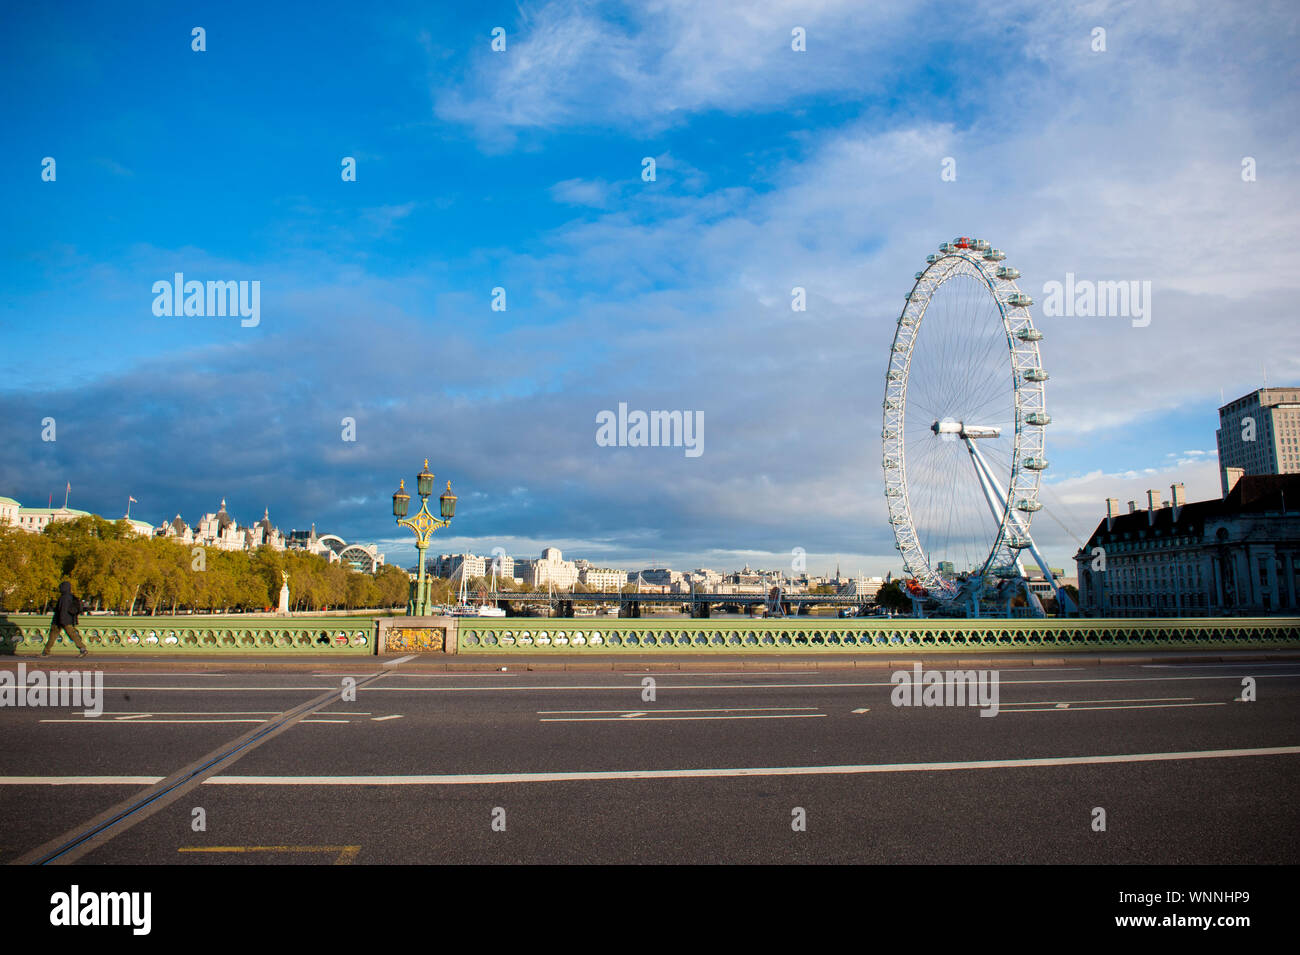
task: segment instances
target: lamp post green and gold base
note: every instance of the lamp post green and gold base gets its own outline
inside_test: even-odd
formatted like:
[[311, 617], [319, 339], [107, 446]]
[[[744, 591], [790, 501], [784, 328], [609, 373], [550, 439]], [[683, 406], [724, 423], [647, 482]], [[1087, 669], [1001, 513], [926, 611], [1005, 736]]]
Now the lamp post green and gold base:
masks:
[[412, 590], [408, 600], [407, 613], [411, 616], [428, 616], [431, 609], [425, 569], [426, 550], [433, 533], [439, 528], [448, 526], [454, 516], [457, 498], [452, 492], [449, 480], [446, 489], [439, 499], [441, 519], [434, 518], [427, 508], [427, 502], [433, 491], [434, 476], [428, 469], [428, 459], [425, 459], [423, 469], [417, 476], [417, 492], [421, 500], [421, 509], [414, 517], [407, 519], [410, 497], [404, 488], [404, 478], [400, 482], [398, 491], [393, 495], [393, 513], [399, 525], [409, 527], [416, 535], [419, 559], [417, 584]]

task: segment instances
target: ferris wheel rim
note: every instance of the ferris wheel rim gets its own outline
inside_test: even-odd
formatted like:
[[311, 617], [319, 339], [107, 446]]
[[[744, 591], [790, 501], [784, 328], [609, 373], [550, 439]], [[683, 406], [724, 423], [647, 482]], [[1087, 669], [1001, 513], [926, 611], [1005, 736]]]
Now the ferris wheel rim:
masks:
[[[970, 576], [985, 580], [1000, 557], [1006, 566], [1018, 565], [1019, 552], [1028, 544], [1029, 525], [1037, 508], [1040, 474], [1046, 468], [1044, 427], [1050, 420], [1045, 409], [1045, 379], [1038, 344], [1043, 335], [1034, 326], [1029, 310], [1032, 303], [1015, 282], [1021, 273], [1008, 266], [996, 266], [1006, 256], [981, 240], [960, 239], [940, 245], [940, 254], [928, 256], [926, 268], [918, 273], [896, 324], [886, 375], [882, 441], [885, 488], [890, 524], [907, 572], [930, 594], [946, 600], [956, 596], [960, 586], [937, 571], [920, 538], [908, 488], [905, 420], [912, 357], [924, 318], [935, 296], [945, 283], [963, 275], [979, 279], [996, 307], [1005, 337], [1014, 421], [1010, 472], [1004, 492], [1005, 505], [986, 557]], [[1024, 511], [1013, 520], [1012, 511]]]

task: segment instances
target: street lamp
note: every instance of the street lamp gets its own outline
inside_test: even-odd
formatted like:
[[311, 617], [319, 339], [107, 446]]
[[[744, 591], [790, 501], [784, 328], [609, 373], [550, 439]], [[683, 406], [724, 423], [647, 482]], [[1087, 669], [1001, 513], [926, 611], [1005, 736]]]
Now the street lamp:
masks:
[[433, 517], [427, 507], [428, 498], [432, 495], [434, 476], [428, 469], [428, 460], [425, 458], [423, 470], [417, 475], [417, 492], [421, 500], [421, 509], [413, 518], [407, 519], [410, 497], [404, 486], [404, 478], [400, 482], [398, 491], [393, 494], [393, 513], [399, 525], [409, 527], [416, 534], [419, 559], [418, 583], [408, 599], [407, 614], [423, 616], [428, 615], [430, 611], [428, 590], [426, 586], [425, 555], [431, 536], [438, 528], [448, 526], [454, 515], [457, 498], [451, 491], [450, 480], [446, 485], [446, 490], [440, 498], [440, 519]]

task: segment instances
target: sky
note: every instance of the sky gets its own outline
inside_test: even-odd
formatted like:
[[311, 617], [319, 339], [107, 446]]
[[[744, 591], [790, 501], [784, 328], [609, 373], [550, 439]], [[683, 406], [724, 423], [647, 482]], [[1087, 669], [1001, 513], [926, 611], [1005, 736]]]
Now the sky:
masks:
[[[901, 571], [886, 513], [879, 446], [885, 367], [904, 295], [938, 244], [962, 235], [985, 237], [1022, 273], [1048, 372], [1049, 461], [1033, 532], [1052, 565], [1067, 568], [1114, 496], [1125, 502], [1182, 481], [1191, 500], [1218, 497], [1217, 406], [1263, 385], [1300, 385], [1300, 328], [1295, 315], [1298, 176], [1297, 7], [1291, 3], [1116, 3], [566, 2], [496, 4], [198, 4], [8, 4], [0, 14], [0, 244], [0, 343], [0, 494], [41, 507], [71, 484], [70, 505], [116, 518], [126, 510], [157, 525], [179, 513], [192, 524], [225, 499], [232, 514], [379, 544], [391, 562], [412, 563], [414, 538], [391, 518], [391, 494], [424, 463], [460, 496], [455, 522], [435, 536], [432, 551], [538, 555], [545, 545], [613, 567], [790, 568], [801, 550], [809, 573]], [[677, 447], [610, 447], [597, 441], [597, 416], [624, 403], [632, 410], [683, 410], [704, 421], [699, 455]], [[1044, 287], [1074, 279], [1151, 283], [1149, 321], [1043, 314]], [[156, 315], [154, 285], [179, 273], [188, 280], [259, 282], [257, 324], [232, 316]]]

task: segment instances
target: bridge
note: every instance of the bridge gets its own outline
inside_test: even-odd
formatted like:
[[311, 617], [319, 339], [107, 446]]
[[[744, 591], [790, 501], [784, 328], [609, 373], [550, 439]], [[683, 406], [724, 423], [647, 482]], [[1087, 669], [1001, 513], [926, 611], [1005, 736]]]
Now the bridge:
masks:
[[523, 615], [518, 612], [523, 604], [549, 604], [558, 617], [573, 617], [576, 603], [618, 604], [620, 617], [640, 618], [645, 604], [689, 607], [691, 618], [710, 618], [713, 608], [735, 608], [735, 613], [761, 606], [781, 616], [807, 615], [813, 606], [830, 606], [853, 609], [859, 615], [865, 608], [876, 606], [870, 597], [816, 594], [781, 594], [775, 599], [765, 593], [724, 594], [701, 592], [679, 593], [611, 592], [497, 592], [488, 597], [488, 602], [505, 609], [508, 616]]

